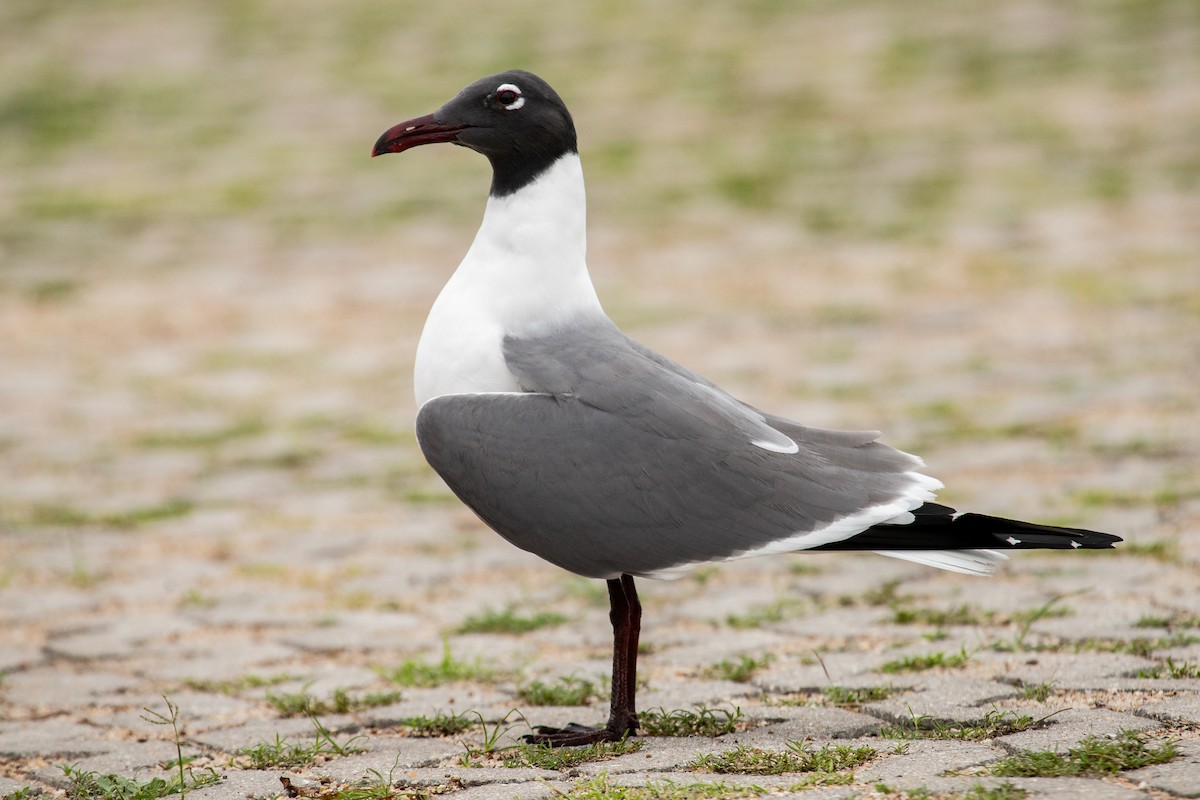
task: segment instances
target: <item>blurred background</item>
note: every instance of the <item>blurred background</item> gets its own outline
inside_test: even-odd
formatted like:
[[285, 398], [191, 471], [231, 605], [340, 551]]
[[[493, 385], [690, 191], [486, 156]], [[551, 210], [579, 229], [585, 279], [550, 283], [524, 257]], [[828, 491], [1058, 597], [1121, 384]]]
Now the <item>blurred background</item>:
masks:
[[0, 9], [0, 583], [10, 598], [50, 598], [182, 558], [169, 597], [199, 604], [237, 561], [307, 531], [332, 540], [374, 528], [397, 549], [431, 529], [492, 540], [422, 464], [412, 436], [411, 355], [427, 309], [471, 241], [489, 186], [487, 162], [462, 148], [431, 148], [371, 161], [370, 144], [393, 123], [431, 111], [478, 76], [517, 66], [543, 75], [575, 113], [590, 195], [590, 263], [603, 302], [622, 328], [752, 402], [818, 426], [885, 429], [888, 443], [922, 452], [953, 505], [1112, 530], [1135, 542], [1134, 555], [1194, 561], [1200, 513], [1200, 6], [1190, 0], [990, 3], [980, 2], [574, 2], [420, 3], [403, 0], [202, 0], [90, 2], [5, 0]]

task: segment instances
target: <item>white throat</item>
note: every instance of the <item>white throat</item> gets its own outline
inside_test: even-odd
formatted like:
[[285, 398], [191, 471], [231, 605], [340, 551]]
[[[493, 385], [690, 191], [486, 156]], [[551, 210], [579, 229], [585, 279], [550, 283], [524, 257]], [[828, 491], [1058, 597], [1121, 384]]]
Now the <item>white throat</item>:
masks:
[[506, 197], [489, 197], [481, 226], [468, 252], [436, 300], [427, 319], [416, 353], [414, 387], [418, 405], [435, 396], [455, 393], [521, 391], [519, 385], [503, 361], [502, 342], [505, 335], [530, 336], [545, 333], [570, 322], [603, 313], [586, 267], [586, 205], [582, 170], [578, 154], [565, 154], [532, 183]]

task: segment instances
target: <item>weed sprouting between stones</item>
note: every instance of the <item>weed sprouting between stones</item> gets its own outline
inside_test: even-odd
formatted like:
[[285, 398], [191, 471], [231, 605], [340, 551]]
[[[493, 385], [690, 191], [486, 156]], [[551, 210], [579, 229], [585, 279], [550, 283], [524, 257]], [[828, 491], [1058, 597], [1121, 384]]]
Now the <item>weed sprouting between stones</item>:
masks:
[[595, 683], [575, 676], [562, 676], [554, 683], [535, 681], [518, 688], [517, 693], [522, 700], [534, 706], [583, 706], [600, 696], [600, 691]]
[[858, 766], [874, 757], [877, 751], [870, 746], [828, 745], [813, 751], [801, 742], [789, 741], [784, 751], [770, 751], [742, 745], [718, 754], [705, 754], [692, 761], [688, 766], [696, 770], [724, 774], [773, 775], [796, 772], [835, 773]]
[[643, 710], [639, 714], [639, 721], [642, 732], [648, 736], [679, 737], [693, 736], [718, 737], [735, 731], [743, 716], [740, 707], [736, 707], [731, 711], [727, 709], [711, 709], [704, 706], [697, 706], [695, 710], [677, 709], [668, 712], [661, 707]]
[[363, 752], [358, 743], [366, 738], [360, 734], [342, 742], [335, 740], [331, 732], [314, 716], [309, 716], [315, 728], [314, 740], [311, 744], [293, 743], [276, 734], [274, 743], [263, 741], [253, 746], [235, 751], [235, 756], [244, 758], [246, 766], [251, 769], [266, 769], [276, 767], [295, 767], [313, 764], [321, 757], [342, 756]]
[[990, 766], [989, 774], [1007, 777], [1043, 777], [1111, 775], [1149, 765], [1169, 762], [1177, 756], [1177, 745], [1170, 740], [1154, 745], [1148, 735], [1130, 730], [1122, 730], [1113, 738], [1088, 736], [1065, 753], [1054, 751], [1024, 751]]
[[465, 712], [454, 714], [443, 713], [439, 712], [432, 717], [420, 716], [406, 718], [399, 720], [397, 724], [407, 729], [409, 735], [417, 737], [432, 737], [456, 735], [470, 728], [474, 724], [468, 716], [473, 713], [478, 717], [478, 712]]
[[756, 673], [774, 661], [775, 657], [771, 652], [757, 658], [747, 655], [743, 655], [736, 661], [726, 659], [702, 669], [699, 674], [704, 678], [713, 678], [742, 683], [749, 682]]
[[489, 609], [478, 615], [470, 616], [459, 625], [455, 632], [462, 634], [474, 633], [497, 634], [521, 634], [546, 627], [560, 625], [568, 621], [568, 617], [560, 613], [548, 611], [526, 616], [519, 615], [512, 606], [500, 611]]
[[877, 734], [883, 738], [900, 739], [937, 739], [982, 740], [1046, 726], [1048, 720], [1065, 709], [1060, 710], [1040, 718], [1035, 718], [1029, 715], [1020, 715], [1008, 710], [994, 708], [986, 712], [983, 719], [976, 723], [946, 723], [910, 711], [911, 719], [910, 724], [883, 726]]
[[885, 686], [849, 687], [831, 686], [825, 687], [822, 691], [823, 695], [830, 704], [841, 706], [855, 706], [870, 702], [885, 700], [897, 691], [893, 686]]
[[884, 663], [879, 669], [886, 673], [892, 674], [904, 672], [921, 671], [937, 668], [958, 668], [963, 666], [970, 660], [971, 656], [964, 647], [957, 653], [947, 653], [939, 651], [926, 654], [908, 656]]
[[363, 709], [389, 705], [398, 702], [402, 699], [402, 693], [398, 691], [389, 692], [367, 693], [356, 697], [352, 696], [344, 689], [338, 688], [333, 691], [330, 701], [325, 701], [306, 692], [276, 694], [268, 692], [265, 699], [274, 706], [285, 716], [308, 716], [332, 713], [347, 713]]
[[458, 681], [472, 681], [491, 682], [497, 679], [499, 673], [477, 661], [467, 662], [453, 658], [448, 641], [444, 641], [442, 657], [439, 661], [432, 664], [420, 659], [407, 659], [394, 669], [379, 669], [382, 675], [398, 685], [427, 688]]

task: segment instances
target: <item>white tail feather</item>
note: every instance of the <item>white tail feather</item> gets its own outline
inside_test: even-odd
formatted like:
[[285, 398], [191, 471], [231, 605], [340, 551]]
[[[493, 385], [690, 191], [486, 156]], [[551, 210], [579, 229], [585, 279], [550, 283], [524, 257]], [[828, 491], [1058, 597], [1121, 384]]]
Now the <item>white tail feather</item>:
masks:
[[905, 560], [949, 571], [974, 575], [992, 575], [1000, 563], [1008, 558], [1005, 554], [991, 550], [901, 550], [899, 551], [874, 551], [880, 555]]

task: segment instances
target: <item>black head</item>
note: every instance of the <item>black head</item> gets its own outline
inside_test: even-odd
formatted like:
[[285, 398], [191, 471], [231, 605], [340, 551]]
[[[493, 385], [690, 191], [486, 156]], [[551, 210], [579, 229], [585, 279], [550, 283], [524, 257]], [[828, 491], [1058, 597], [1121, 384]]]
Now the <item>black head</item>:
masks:
[[401, 152], [419, 145], [446, 142], [468, 147], [488, 157], [493, 167], [492, 196], [506, 196], [529, 184], [564, 154], [577, 152], [576, 134], [571, 116], [562, 100], [544, 80], [527, 71], [513, 70], [477, 80], [432, 114], [404, 122], [387, 130], [375, 144], [372, 155]]

